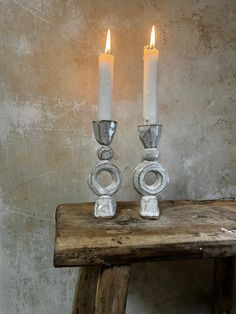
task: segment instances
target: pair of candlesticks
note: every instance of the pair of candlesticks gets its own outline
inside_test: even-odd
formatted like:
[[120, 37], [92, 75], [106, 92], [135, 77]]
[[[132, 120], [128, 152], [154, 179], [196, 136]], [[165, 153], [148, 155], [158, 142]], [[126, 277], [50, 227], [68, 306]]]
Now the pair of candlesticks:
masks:
[[[94, 210], [94, 217], [112, 218], [116, 213], [116, 202], [112, 196], [114, 194], [118, 191], [122, 183], [122, 174], [118, 167], [111, 162], [114, 154], [112, 149], [110, 146], [115, 134], [117, 126], [117, 122], [112, 120], [98, 120], [93, 122], [93, 129], [96, 140], [100, 145], [97, 150], [97, 155], [100, 160], [93, 169], [89, 176], [88, 183], [91, 190], [99, 197], [95, 203]], [[143, 156], [143, 162], [137, 165], [133, 174], [133, 185], [137, 192], [142, 195], [139, 208], [140, 215], [145, 218], [158, 218], [160, 215], [160, 210], [158, 204], [157, 196], [165, 187], [169, 181], [169, 177], [167, 172], [163, 166], [158, 162], [159, 154], [158, 147], [160, 140], [162, 128], [162, 125], [156, 124], [138, 126], [138, 133], [145, 150]], [[109, 172], [112, 178], [112, 182], [107, 186], [103, 186], [99, 181], [99, 175], [103, 172]], [[155, 182], [151, 184], [146, 183], [146, 176], [150, 173], [155, 173]]]

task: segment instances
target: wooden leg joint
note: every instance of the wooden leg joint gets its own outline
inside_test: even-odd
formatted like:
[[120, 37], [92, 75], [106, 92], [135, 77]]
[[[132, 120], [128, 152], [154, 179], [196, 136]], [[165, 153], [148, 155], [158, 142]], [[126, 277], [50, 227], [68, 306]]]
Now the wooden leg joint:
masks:
[[101, 268], [100, 266], [90, 266], [88, 267], [81, 267], [79, 277], [77, 283], [74, 301], [73, 310], [72, 314], [94, 314], [96, 291], [96, 289], [97, 283]]
[[104, 267], [97, 266], [99, 267], [83, 267], [81, 270], [81, 274], [77, 284], [76, 292], [73, 310], [73, 314], [124, 314], [126, 305], [130, 268], [130, 266], [118, 266]]
[[214, 303], [213, 314], [232, 314], [233, 289], [234, 269], [234, 257], [225, 257], [223, 258], [215, 258], [214, 263]]
[[95, 314], [121, 314], [125, 313], [126, 302], [127, 298], [128, 287], [130, 267], [128, 266], [114, 266], [110, 267], [103, 267], [98, 280], [96, 297], [95, 306]]

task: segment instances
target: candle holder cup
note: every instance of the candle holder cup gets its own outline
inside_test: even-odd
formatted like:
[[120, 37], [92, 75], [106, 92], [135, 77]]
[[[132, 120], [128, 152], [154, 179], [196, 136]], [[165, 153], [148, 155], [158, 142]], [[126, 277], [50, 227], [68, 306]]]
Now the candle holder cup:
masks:
[[[157, 161], [159, 157], [158, 145], [159, 145], [162, 129], [162, 125], [156, 124], [151, 124], [149, 125], [144, 125], [138, 126], [138, 133], [141, 141], [145, 149], [143, 156], [143, 160], [135, 169], [133, 175], [133, 181], [134, 187], [138, 193], [142, 195], [140, 203], [139, 211], [141, 216], [145, 218], [157, 218], [160, 216], [160, 212], [158, 204], [157, 196], [165, 187], [169, 181], [169, 177], [167, 172], [163, 166]], [[151, 173], [154, 173], [155, 177], [155, 182], [151, 184], [146, 183], [146, 176]]]
[[[117, 122], [110, 120], [99, 120], [97, 121], [93, 121], [93, 129], [95, 137], [97, 141], [100, 145], [97, 150], [97, 155], [100, 160], [93, 169], [89, 176], [88, 183], [89, 187], [95, 194], [99, 196], [95, 204], [94, 211], [95, 217], [105, 217], [110, 218], [114, 216], [116, 212], [116, 203], [112, 196], [112, 195], [118, 191], [121, 185], [122, 181], [122, 175], [120, 170], [110, 161], [113, 157], [113, 149], [109, 146], [111, 143], [115, 134], [117, 126]], [[99, 182], [98, 177], [103, 172], [107, 172], [111, 175], [112, 181], [108, 186], [104, 186]]]

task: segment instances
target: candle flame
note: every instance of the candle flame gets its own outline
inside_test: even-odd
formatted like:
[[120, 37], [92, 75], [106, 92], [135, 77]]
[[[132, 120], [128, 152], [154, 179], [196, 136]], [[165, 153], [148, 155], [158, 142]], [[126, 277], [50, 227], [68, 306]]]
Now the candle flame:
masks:
[[111, 40], [110, 35], [110, 28], [107, 33], [106, 43], [105, 52], [107, 54], [111, 53], [110, 52], [110, 44]]
[[150, 48], [155, 48], [155, 27], [153, 24], [152, 28], [150, 40]]

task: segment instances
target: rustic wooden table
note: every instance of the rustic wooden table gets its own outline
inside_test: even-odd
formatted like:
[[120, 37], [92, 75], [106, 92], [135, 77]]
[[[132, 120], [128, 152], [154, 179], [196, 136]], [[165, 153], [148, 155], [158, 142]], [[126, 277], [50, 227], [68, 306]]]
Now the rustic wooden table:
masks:
[[234, 261], [236, 254], [236, 202], [232, 200], [218, 200], [214, 201], [160, 201], [161, 217], [157, 220], [149, 220], [141, 218], [138, 213], [138, 202], [118, 202], [118, 208], [116, 217], [112, 219], [98, 219], [93, 216], [93, 203], [71, 204], [58, 205], [56, 216], [56, 230], [54, 260], [55, 267], [62, 267], [83, 266], [78, 281], [74, 304], [73, 313], [86, 314], [120, 314], [125, 313], [125, 308], [127, 295], [130, 264], [135, 262], [182, 259], [187, 258], [214, 258], [214, 297], [213, 314], [231, 313], [233, 285]]

